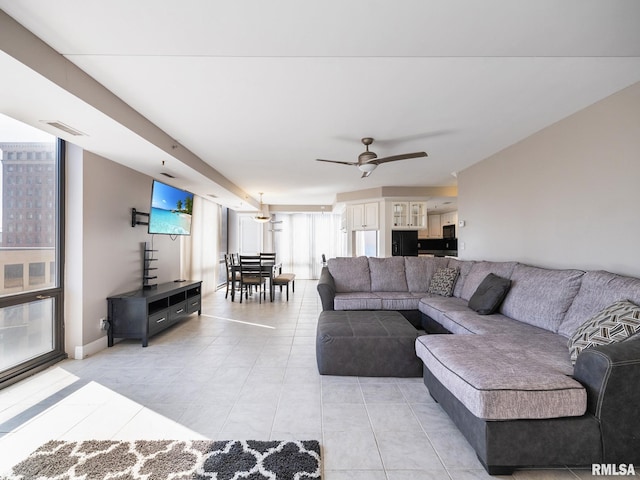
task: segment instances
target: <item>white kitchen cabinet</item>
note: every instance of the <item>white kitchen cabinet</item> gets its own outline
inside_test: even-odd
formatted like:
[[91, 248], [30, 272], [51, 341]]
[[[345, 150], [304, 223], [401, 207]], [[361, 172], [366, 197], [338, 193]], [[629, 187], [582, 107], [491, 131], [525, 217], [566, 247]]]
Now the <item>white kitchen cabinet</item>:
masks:
[[427, 207], [426, 202], [394, 202], [392, 205], [392, 227], [395, 229], [423, 229], [427, 227]]
[[392, 224], [393, 228], [404, 228], [408, 227], [409, 221], [409, 202], [394, 202], [392, 205]]
[[446, 225], [457, 225], [458, 217], [458, 211], [446, 213], [439, 215], [435, 214], [431, 215], [428, 215], [428, 238], [443, 238], [443, 234], [442, 227]]
[[427, 227], [427, 206], [426, 202], [410, 202], [409, 207], [409, 226], [412, 228], [422, 229]]
[[377, 201], [371, 203], [350, 205], [348, 209], [350, 213], [350, 229], [354, 231], [359, 230], [377, 230], [379, 227], [379, 222], [378, 218], [379, 214], [379, 209]]
[[442, 226], [447, 225], [457, 225], [458, 213], [459, 212], [456, 211], [447, 213], [441, 215], [441, 224]]
[[428, 238], [442, 238], [442, 232], [441, 215], [428, 215]]

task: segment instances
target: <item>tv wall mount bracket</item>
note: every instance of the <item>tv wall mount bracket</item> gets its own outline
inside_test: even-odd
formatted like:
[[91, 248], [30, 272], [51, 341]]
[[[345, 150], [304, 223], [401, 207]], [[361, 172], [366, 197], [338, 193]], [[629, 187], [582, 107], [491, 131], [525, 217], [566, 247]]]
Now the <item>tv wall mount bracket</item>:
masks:
[[137, 211], [136, 208], [132, 208], [131, 211], [131, 227], [135, 227], [137, 225], [149, 225], [149, 221], [145, 222], [141, 221], [138, 220], [138, 216], [143, 216], [148, 218], [150, 215], [149, 213], [141, 212]]

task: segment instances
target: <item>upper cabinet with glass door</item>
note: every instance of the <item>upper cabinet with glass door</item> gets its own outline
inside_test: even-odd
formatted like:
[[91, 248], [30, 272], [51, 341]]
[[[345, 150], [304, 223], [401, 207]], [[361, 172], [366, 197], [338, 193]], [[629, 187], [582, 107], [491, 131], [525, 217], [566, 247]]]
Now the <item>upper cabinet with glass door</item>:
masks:
[[427, 206], [426, 202], [392, 202], [392, 229], [422, 229], [427, 228]]
[[404, 228], [408, 227], [409, 223], [409, 202], [395, 202], [392, 206], [392, 224], [394, 228]]

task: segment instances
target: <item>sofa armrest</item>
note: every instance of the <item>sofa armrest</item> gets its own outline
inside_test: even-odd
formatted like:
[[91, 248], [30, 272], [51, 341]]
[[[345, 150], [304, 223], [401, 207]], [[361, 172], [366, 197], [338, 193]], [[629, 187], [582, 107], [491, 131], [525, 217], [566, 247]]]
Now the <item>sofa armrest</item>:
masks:
[[320, 296], [322, 305], [323, 311], [334, 310], [334, 300], [336, 292], [335, 283], [334, 279], [327, 267], [323, 267], [320, 276], [317, 287], [317, 290]]
[[604, 463], [640, 463], [640, 417], [637, 413], [640, 402], [640, 336], [633, 339], [613, 344], [584, 349], [578, 356], [574, 371], [574, 378], [585, 386], [587, 393], [587, 411], [593, 415], [600, 421], [603, 445]]

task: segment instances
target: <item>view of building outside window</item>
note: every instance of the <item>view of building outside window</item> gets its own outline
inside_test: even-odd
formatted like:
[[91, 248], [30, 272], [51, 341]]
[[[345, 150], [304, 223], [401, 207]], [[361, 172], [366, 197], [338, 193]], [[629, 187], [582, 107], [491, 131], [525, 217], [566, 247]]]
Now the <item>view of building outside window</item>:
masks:
[[[57, 165], [56, 138], [0, 114], [0, 153], [1, 157], [0, 182], [1, 189], [0, 198], [0, 297], [4, 298], [23, 293], [48, 289], [57, 286], [56, 244], [57, 238]], [[54, 325], [53, 318], [54, 300], [46, 295], [36, 300], [0, 308], [0, 371], [52, 350]]]

